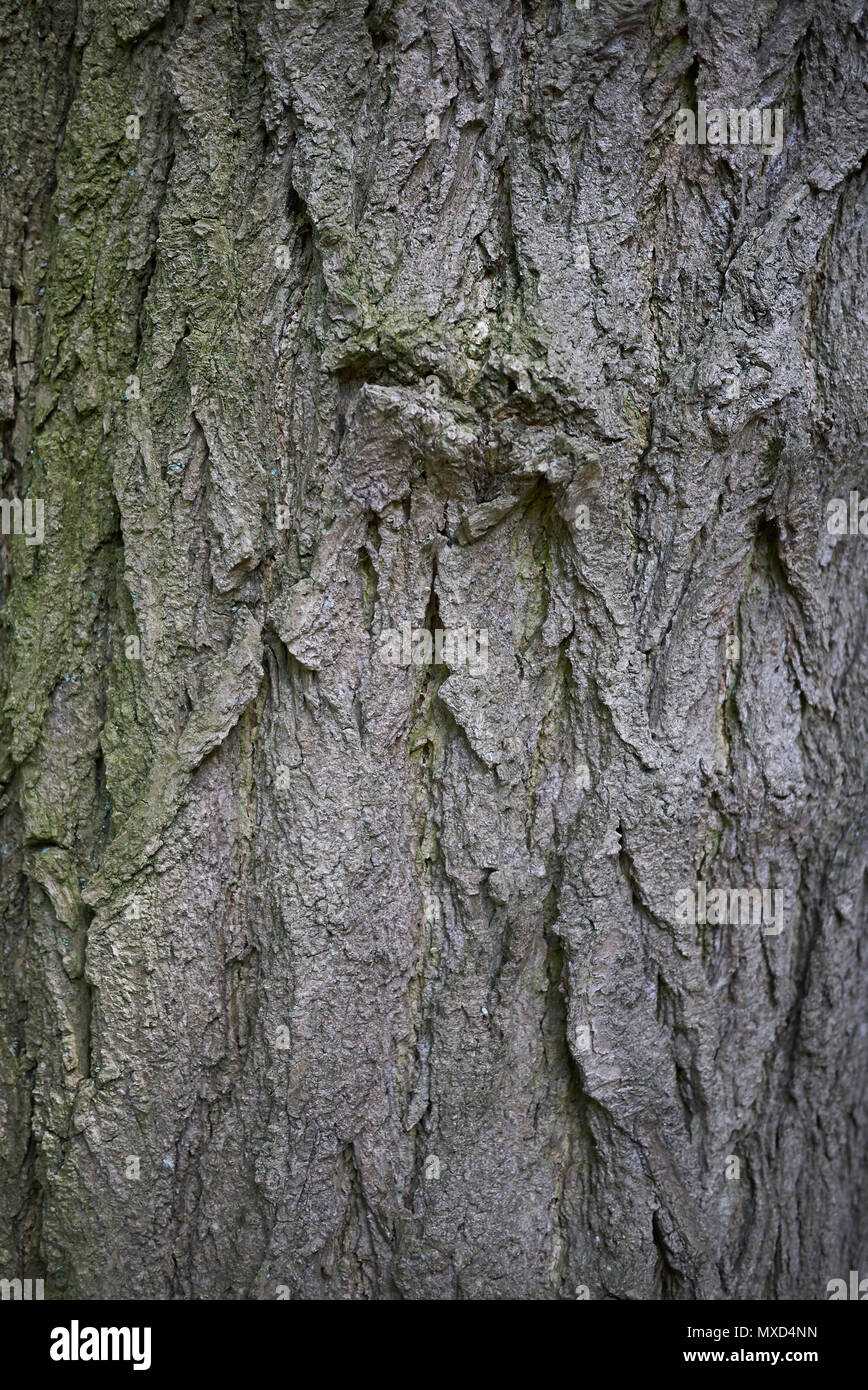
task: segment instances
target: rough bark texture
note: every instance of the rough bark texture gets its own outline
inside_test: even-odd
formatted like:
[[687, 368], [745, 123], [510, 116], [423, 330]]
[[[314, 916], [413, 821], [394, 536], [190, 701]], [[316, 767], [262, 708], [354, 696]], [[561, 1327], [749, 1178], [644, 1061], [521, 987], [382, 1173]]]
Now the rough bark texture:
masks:
[[[480, 0], [2, 0], [0, 367], [4, 495], [45, 499], [45, 542], [3, 536], [1, 1276], [44, 1276], [49, 1298], [576, 1298], [826, 1298], [826, 1282], [867, 1260], [866, 605], [868, 537], [827, 533], [826, 503], [868, 483], [868, 117], [864, 4], [811, 0]], [[698, 104], [784, 109], [784, 147], [676, 145], [675, 112]], [[680, 921], [676, 895], [699, 882], [782, 889], [784, 931]], [[383, 664], [381, 634], [402, 626], [488, 629], [489, 668]]]

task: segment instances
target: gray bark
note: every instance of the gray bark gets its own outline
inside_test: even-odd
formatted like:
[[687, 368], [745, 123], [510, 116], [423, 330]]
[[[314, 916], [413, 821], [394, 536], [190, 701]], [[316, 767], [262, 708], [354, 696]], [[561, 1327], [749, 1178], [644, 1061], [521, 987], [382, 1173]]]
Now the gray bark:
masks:
[[[826, 1298], [826, 1282], [865, 1262], [866, 1236], [866, 536], [828, 533], [827, 503], [867, 484], [868, 375], [866, 14], [861, 0], [590, 0], [589, 10], [556, 0], [128, 0], [0, 5], [0, 371], [4, 496], [45, 500], [45, 541], [3, 536], [0, 1276], [45, 1276], [48, 1297], [474, 1299]], [[784, 145], [677, 145], [676, 112], [698, 105], [784, 109]], [[678, 897], [699, 884], [781, 891], [783, 926], [685, 922]], [[489, 662], [391, 665], [382, 660], [383, 633], [410, 628], [488, 630]]]

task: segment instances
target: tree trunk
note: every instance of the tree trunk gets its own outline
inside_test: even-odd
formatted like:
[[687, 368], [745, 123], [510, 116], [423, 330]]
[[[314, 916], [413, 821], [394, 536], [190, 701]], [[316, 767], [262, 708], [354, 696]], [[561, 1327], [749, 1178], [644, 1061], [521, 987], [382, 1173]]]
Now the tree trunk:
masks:
[[[864, 5], [821, 0], [422, 0], [6, 0], [2, 5], [0, 380], [3, 452], [3, 808], [0, 1276], [44, 1277], [50, 1298], [821, 1298], [865, 1253], [868, 1032], [865, 593], [868, 547], [850, 491], [868, 491], [868, 117]], [[700, 112], [752, 108], [782, 116], [760, 139], [700, 143]]]

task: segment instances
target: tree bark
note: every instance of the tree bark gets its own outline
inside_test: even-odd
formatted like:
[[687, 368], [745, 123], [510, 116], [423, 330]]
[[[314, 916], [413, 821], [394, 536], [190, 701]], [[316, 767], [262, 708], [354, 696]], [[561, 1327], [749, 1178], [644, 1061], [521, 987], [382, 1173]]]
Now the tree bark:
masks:
[[[2, 536], [2, 973], [0, 1276], [45, 1277], [48, 1298], [818, 1299], [866, 1255], [866, 591], [868, 537], [828, 531], [829, 502], [868, 492], [868, 115], [865, 6], [824, 0], [459, 0], [5, 0], [0, 9], [0, 400], [3, 497], [44, 501], [45, 536]], [[677, 144], [677, 112], [780, 107], [782, 143]], [[691, 922], [690, 904], [716, 889], [764, 890], [782, 916]], [[489, 647], [430, 651], [413, 631], [483, 634]]]

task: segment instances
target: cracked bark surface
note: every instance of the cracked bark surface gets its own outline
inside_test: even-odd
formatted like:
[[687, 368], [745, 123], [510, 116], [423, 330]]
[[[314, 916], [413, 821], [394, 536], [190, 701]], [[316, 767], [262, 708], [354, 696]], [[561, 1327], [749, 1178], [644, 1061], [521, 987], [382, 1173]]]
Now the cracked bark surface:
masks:
[[[171, 0], [5, 0], [0, 6], [0, 376], [4, 494], [45, 498], [45, 543], [2, 536], [2, 972], [0, 1275], [45, 1276], [47, 1297], [475, 1299], [650, 1298], [825, 1298], [826, 1280], [864, 1264], [866, 1235], [866, 538], [826, 531], [827, 500], [867, 486], [868, 206], [865, 6], [817, 0], [592, 0], [588, 12], [562, 0]], [[676, 146], [675, 112], [697, 104], [785, 109], [784, 148]], [[675, 895], [701, 881], [783, 889], [784, 931], [680, 922]], [[489, 669], [384, 665], [380, 634], [401, 626], [488, 629]]]

